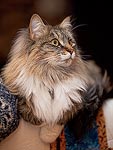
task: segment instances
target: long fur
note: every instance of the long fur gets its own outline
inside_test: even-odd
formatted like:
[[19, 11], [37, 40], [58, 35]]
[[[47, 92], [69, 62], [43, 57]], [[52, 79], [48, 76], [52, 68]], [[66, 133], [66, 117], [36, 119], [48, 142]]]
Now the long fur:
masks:
[[[64, 123], [75, 114], [84, 106], [84, 102], [82, 97], [87, 88], [90, 84], [94, 84], [95, 80], [94, 76], [100, 77], [100, 71], [97, 66], [94, 72], [94, 63], [93, 68], [88, 64], [82, 60], [78, 50], [75, 46], [76, 43], [73, 37], [73, 35], [70, 29], [71, 25], [68, 18], [63, 21], [60, 25], [54, 27], [45, 25], [39, 16], [35, 15], [31, 18], [30, 25], [29, 29], [24, 29], [20, 31], [16, 40], [13, 45], [9, 55], [8, 63], [6, 65], [3, 69], [2, 76], [5, 84], [12, 93], [17, 95], [20, 97], [19, 102], [20, 103], [19, 108], [20, 111], [25, 120], [30, 121], [34, 124], [37, 122], [45, 122], [49, 124], [54, 124], [59, 122]], [[58, 47], [52, 45], [51, 43], [52, 39], [58, 39], [62, 46]]]

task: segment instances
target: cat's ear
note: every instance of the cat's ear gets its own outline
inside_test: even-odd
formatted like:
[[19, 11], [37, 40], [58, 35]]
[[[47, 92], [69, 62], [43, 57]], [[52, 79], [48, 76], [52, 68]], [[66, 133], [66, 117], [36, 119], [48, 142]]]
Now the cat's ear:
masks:
[[34, 40], [42, 36], [44, 33], [46, 26], [42, 20], [39, 15], [35, 14], [31, 17], [30, 22], [29, 28], [30, 30], [30, 36], [32, 40]]
[[61, 22], [60, 27], [70, 29], [72, 27], [71, 22], [71, 17], [69, 16], [67, 17]]

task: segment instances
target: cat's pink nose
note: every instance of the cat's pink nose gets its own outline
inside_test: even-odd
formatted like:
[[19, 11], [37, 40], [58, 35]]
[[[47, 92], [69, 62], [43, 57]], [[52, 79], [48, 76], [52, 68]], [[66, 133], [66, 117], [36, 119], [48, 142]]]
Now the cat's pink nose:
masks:
[[67, 49], [68, 52], [72, 55], [72, 54], [74, 50], [70, 48], [71, 49]]
[[72, 56], [72, 54], [74, 51], [73, 47], [72, 47], [68, 42], [65, 46], [67, 52], [69, 52]]

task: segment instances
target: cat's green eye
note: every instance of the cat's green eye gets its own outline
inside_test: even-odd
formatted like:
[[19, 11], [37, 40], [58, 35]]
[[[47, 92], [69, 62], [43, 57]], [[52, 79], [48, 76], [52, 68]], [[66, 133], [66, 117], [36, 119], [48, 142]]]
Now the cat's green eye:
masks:
[[57, 39], [53, 39], [51, 42], [51, 44], [55, 46], [59, 46], [59, 41]]

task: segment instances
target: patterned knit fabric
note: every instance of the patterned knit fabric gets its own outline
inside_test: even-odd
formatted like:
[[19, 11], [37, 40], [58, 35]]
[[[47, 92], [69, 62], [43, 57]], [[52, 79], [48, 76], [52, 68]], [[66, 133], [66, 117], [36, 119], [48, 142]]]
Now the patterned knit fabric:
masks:
[[76, 140], [76, 139], [73, 134], [74, 133], [70, 132], [68, 126], [65, 127], [65, 131], [66, 143], [66, 150], [99, 150], [98, 136], [97, 131], [97, 127], [95, 121], [92, 128], [88, 130], [87, 134], [84, 135], [80, 140]]
[[[100, 150], [99, 148], [98, 137], [96, 124], [94, 123], [93, 129], [92, 127], [88, 132], [86, 132], [88, 133], [84, 135], [83, 138], [79, 139], [81, 140], [76, 140], [75, 136], [73, 134], [69, 129], [68, 126], [65, 126], [64, 133], [65, 141], [64, 139], [65, 143], [66, 144], [61, 144], [62, 142], [62, 138], [59, 137], [56, 141], [56, 145], [55, 143], [53, 147], [53, 143], [51, 149], [52, 150]], [[58, 145], [66, 145], [62, 147], [63, 146], [59, 146], [59, 147], [58, 149]], [[54, 147], [56, 148], [53, 148]]]
[[108, 148], [106, 133], [106, 129], [104, 117], [102, 109], [100, 109], [98, 114], [96, 120], [94, 120], [92, 128], [90, 128], [86, 134], [79, 140], [76, 139], [76, 138], [71, 131], [70, 131], [68, 126], [66, 125], [64, 129], [61, 134], [54, 143], [51, 144], [51, 150], [113, 150], [112, 148]]
[[11, 94], [8, 90], [4, 85], [1, 78], [0, 79], [0, 141], [1, 141], [11, 133], [18, 127], [19, 121], [19, 117], [17, 111], [17, 97]]

